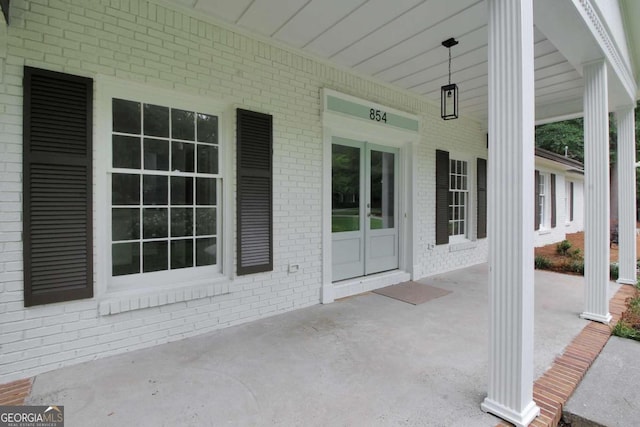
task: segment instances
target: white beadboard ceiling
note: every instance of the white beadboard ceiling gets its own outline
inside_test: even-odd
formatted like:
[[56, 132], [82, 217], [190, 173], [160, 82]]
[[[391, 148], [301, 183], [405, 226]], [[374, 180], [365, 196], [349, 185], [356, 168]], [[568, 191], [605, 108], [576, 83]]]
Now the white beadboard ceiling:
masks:
[[[172, 0], [177, 4], [194, 9], [198, 13], [208, 14], [249, 31], [305, 51], [358, 72], [410, 91], [439, 103], [440, 86], [447, 83], [448, 61], [447, 49], [440, 45], [443, 40], [454, 37], [461, 43], [452, 48], [452, 82], [458, 83], [460, 94], [460, 114], [471, 116], [486, 124], [487, 118], [487, 6], [485, 0]], [[581, 104], [583, 84], [580, 74], [541, 32], [535, 28], [535, 64], [536, 106]], [[568, 114], [573, 112], [555, 109], [556, 114]]]

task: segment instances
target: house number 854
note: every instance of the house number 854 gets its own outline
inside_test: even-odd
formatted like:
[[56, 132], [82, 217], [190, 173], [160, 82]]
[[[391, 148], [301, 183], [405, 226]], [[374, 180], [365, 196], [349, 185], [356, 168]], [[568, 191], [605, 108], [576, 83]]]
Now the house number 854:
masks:
[[386, 112], [384, 112], [380, 110], [370, 109], [370, 119], [373, 120], [380, 122], [380, 121], [387, 122]]

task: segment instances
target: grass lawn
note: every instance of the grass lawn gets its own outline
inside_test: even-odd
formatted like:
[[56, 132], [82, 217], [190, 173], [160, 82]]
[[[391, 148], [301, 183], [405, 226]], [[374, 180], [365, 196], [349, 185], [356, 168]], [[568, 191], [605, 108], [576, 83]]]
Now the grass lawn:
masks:
[[[340, 214], [334, 214], [332, 217], [332, 232], [336, 232], [355, 231], [359, 230], [359, 222], [360, 218], [357, 214], [355, 215], [347, 215], [342, 213]], [[382, 219], [377, 217], [370, 217], [371, 225], [371, 229], [379, 229], [383, 228]]]

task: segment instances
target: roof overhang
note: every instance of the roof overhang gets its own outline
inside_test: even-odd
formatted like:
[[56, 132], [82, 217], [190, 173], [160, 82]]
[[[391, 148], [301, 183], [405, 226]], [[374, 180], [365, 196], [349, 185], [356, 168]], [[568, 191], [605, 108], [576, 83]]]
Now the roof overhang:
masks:
[[[460, 93], [460, 115], [477, 121], [486, 128], [488, 113], [488, 14], [486, 0], [402, 0], [383, 2], [361, 0], [345, 1], [310, 0], [153, 0], [166, 5], [168, 1], [180, 10], [200, 19], [210, 19], [219, 24], [277, 46], [286, 46], [296, 54], [347, 69], [365, 78], [406, 92], [436, 104], [440, 102], [440, 87], [448, 82], [448, 51], [440, 44], [452, 36], [461, 43], [451, 49], [452, 56], [451, 79], [458, 85]], [[635, 102], [638, 86], [629, 52], [637, 52], [640, 47], [636, 32], [630, 33], [622, 24], [622, 14], [636, 11], [640, 6], [638, 0], [534, 0], [534, 49], [536, 122], [543, 123], [582, 115], [584, 84], [582, 77], [582, 66], [592, 61], [606, 59], [609, 69], [609, 95], [611, 111]], [[623, 44], [620, 40], [620, 33], [626, 40]]]
[[539, 148], [535, 148], [535, 161], [536, 165], [544, 166], [556, 170], [563, 171], [567, 173], [580, 175], [584, 175], [584, 166], [578, 161], [553, 152]]

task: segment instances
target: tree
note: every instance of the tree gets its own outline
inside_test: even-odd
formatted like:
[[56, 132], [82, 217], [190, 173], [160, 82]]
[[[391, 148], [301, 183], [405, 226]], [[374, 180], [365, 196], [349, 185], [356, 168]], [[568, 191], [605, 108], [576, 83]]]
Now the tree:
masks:
[[[583, 122], [583, 118], [578, 118], [569, 120], [541, 125], [536, 127], [535, 132], [535, 140], [536, 146], [560, 154], [565, 154], [565, 147], [567, 147], [568, 157], [584, 163], [584, 145]], [[610, 166], [615, 165], [617, 156], [616, 145], [617, 147], [617, 125], [615, 120], [615, 116], [612, 112], [609, 116], [609, 132]], [[636, 161], [640, 160], [640, 100], [636, 106], [635, 112], [636, 142]], [[640, 174], [636, 174], [636, 193], [640, 197]]]
[[583, 162], [584, 158], [583, 118], [578, 118], [569, 120], [541, 125], [536, 127], [535, 134], [535, 138], [536, 146], [559, 154], [564, 154], [567, 146], [568, 157]]
[[[568, 157], [583, 162], [584, 160], [584, 145], [583, 122], [583, 118], [578, 118], [569, 120], [541, 125], [536, 127], [535, 132], [535, 138], [536, 146], [560, 154], [565, 154], [565, 147], [568, 147]], [[609, 116], [609, 134], [610, 156], [610, 163], [614, 164], [616, 160], [617, 130], [615, 116], [612, 112]], [[640, 100], [635, 110], [636, 142], [637, 149], [640, 151]], [[637, 153], [636, 160], [639, 157]]]

